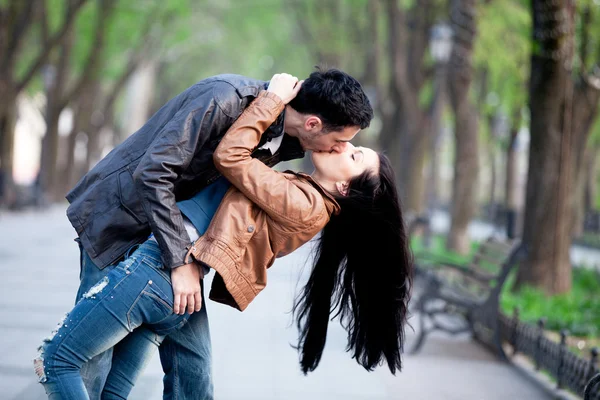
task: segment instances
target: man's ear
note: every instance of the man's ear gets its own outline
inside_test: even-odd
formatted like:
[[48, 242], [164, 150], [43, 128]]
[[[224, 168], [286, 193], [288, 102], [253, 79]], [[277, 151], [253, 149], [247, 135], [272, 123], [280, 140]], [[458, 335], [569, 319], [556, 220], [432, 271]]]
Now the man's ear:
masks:
[[311, 115], [305, 121], [305, 129], [308, 131], [312, 131], [310, 130], [316, 131], [320, 131], [322, 128], [322, 122], [319, 117]]
[[348, 186], [349, 186], [347, 182], [338, 181], [337, 183], [336, 181], [336, 188], [338, 191], [342, 196], [347, 196], [348, 194]]

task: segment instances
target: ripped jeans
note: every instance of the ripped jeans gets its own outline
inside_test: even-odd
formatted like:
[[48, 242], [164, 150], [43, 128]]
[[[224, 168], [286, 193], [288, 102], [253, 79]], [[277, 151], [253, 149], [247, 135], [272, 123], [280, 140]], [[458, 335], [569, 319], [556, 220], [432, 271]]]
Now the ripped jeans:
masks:
[[[173, 295], [170, 277], [170, 271], [161, 269], [160, 251], [156, 242], [146, 241], [132, 255], [112, 269], [109, 274], [88, 291], [59, 325], [52, 335], [45, 340], [39, 350], [39, 356], [35, 361], [36, 372], [50, 399], [85, 399], [89, 398], [80, 373], [82, 366], [93, 357], [111, 348], [125, 339], [135, 329], [145, 323], [144, 343], [139, 343], [141, 335], [136, 335], [139, 349], [147, 349], [137, 353], [135, 346], [129, 346], [134, 357], [139, 357], [141, 353], [151, 355], [147, 348], [156, 349], [167, 335], [183, 327], [189, 319], [189, 314], [179, 315], [173, 314]], [[144, 364], [141, 360], [128, 360], [124, 357], [118, 360], [113, 359], [113, 365], [101, 398], [126, 398]], [[123, 364], [115, 366], [115, 362]]]

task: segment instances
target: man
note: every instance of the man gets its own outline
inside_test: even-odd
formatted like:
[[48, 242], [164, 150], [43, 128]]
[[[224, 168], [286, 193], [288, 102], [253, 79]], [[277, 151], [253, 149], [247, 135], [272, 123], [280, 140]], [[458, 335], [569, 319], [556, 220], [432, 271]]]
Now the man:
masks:
[[[220, 140], [231, 125], [255, 97], [269, 86], [267, 82], [236, 75], [219, 75], [202, 80], [168, 102], [139, 130], [112, 151], [85, 176], [66, 197], [70, 203], [67, 214], [78, 235], [81, 252], [81, 280], [77, 300], [106, 274], [134, 246], [144, 241], [152, 233], [161, 248], [164, 266], [170, 268], [174, 294], [174, 312], [179, 313], [201, 311], [191, 316], [186, 327], [205, 336], [202, 345], [190, 344], [184, 338], [185, 332], [167, 336], [159, 349], [165, 373], [165, 394], [177, 388], [179, 398], [213, 398], [210, 372], [210, 341], [206, 311], [203, 306], [198, 265], [183, 262], [190, 242], [188, 234], [189, 221], [184, 219], [175, 203], [188, 199], [220, 177], [212, 162], [212, 155]], [[264, 135], [253, 155], [271, 167], [279, 162], [304, 157], [304, 151], [343, 151], [347, 142], [369, 125], [374, 113], [358, 81], [343, 72], [334, 69], [314, 72], [303, 82], [299, 93]], [[123, 359], [121, 345], [90, 361], [82, 371], [91, 399], [100, 398], [113, 357]], [[181, 388], [174, 359], [185, 365], [208, 365], [199, 373], [204, 381], [195, 388]]]

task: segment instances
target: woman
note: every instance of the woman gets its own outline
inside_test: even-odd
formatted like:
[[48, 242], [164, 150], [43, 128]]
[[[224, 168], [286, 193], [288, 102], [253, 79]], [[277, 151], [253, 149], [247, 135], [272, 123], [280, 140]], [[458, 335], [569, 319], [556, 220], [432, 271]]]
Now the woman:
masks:
[[[250, 156], [263, 134], [301, 87], [290, 75], [275, 75], [269, 86], [244, 112], [225, 135], [213, 156], [216, 166], [233, 186], [224, 197], [206, 233], [191, 245], [187, 256], [217, 271], [211, 292], [211, 298], [243, 310], [266, 285], [266, 271], [276, 258], [290, 253], [322, 231], [315, 263], [310, 277], [294, 308], [300, 335], [298, 346], [303, 373], [311, 372], [318, 366], [324, 347], [331, 310], [335, 309], [348, 333], [348, 348], [358, 363], [370, 371], [384, 359], [392, 373], [401, 368], [401, 355], [404, 338], [403, 332], [412, 277], [412, 265], [390, 163], [386, 157], [366, 148], [356, 148], [350, 145], [344, 153], [312, 153], [316, 171], [311, 175], [276, 172]], [[173, 294], [168, 271], [161, 267], [159, 247], [154, 241], [148, 240], [85, 295], [51, 337], [41, 346], [40, 355], [35, 364], [37, 373], [51, 399], [78, 399], [88, 397], [78, 370], [87, 360], [122, 341], [134, 329], [144, 324], [158, 335], [165, 335], [181, 327], [190, 315], [173, 313]]]

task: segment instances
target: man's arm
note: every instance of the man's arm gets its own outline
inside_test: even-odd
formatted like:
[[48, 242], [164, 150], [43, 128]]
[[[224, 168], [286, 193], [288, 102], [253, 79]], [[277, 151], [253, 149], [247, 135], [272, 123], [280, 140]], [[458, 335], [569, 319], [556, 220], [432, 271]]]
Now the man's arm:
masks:
[[219, 82], [211, 86], [213, 90], [207, 90], [201, 86], [184, 102], [181, 108], [171, 120], [164, 126], [142, 158], [133, 175], [135, 185], [140, 197], [152, 231], [161, 249], [164, 267], [173, 268], [183, 265], [187, 246], [190, 240], [184, 227], [181, 214], [177, 206], [174, 191], [175, 181], [188, 167], [194, 156], [211, 137], [222, 136], [230, 126], [233, 120], [232, 115], [241, 113], [241, 100], [232, 86], [224, 82]]
[[190, 239], [183, 225], [183, 219], [177, 206], [174, 191], [175, 181], [188, 167], [194, 156], [210, 138], [222, 136], [242, 110], [241, 100], [233, 86], [223, 81], [210, 86], [211, 90], [206, 90], [206, 86], [201, 86], [189, 96], [175, 116], [165, 125], [141, 160], [133, 175], [136, 188], [139, 194], [152, 231], [161, 249], [163, 265], [173, 270], [171, 276], [174, 295], [174, 310], [175, 314], [192, 313], [201, 309], [200, 281], [202, 277], [201, 267], [194, 263], [186, 264], [184, 260]]

